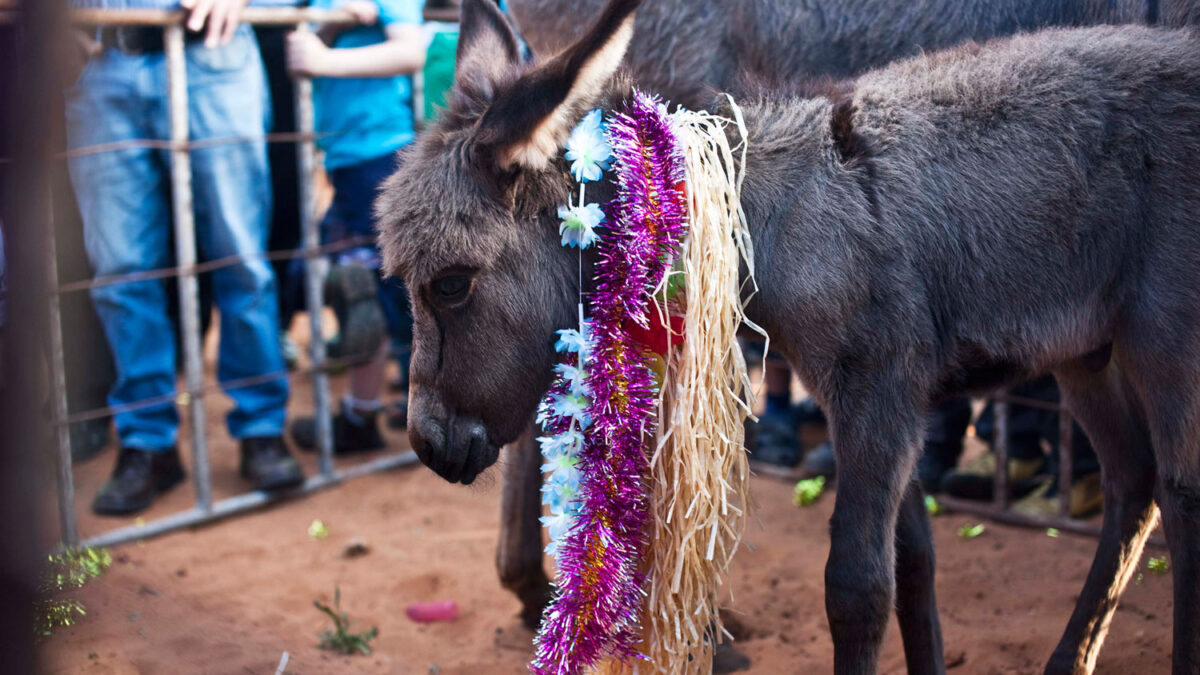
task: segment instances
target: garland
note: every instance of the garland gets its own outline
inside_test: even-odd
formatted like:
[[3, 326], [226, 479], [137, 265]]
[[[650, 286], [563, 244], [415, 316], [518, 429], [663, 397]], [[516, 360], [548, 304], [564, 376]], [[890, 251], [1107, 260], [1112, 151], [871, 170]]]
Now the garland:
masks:
[[[656, 100], [639, 92], [609, 124], [606, 135], [616, 167], [618, 195], [608, 208], [612, 223], [599, 244], [590, 324], [581, 320], [580, 329], [560, 332], [559, 351], [577, 354], [577, 363], [559, 365], [557, 380], [540, 416], [548, 435], [540, 440], [551, 472], [546, 486], [552, 552], [557, 555], [557, 593], [541, 624], [532, 673], [575, 673], [607, 657], [625, 658], [637, 655], [643, 577], [639, 570], [644, 552], [648, 507], [644, 442], [654, 432], [657, 391], [649, 357], [625, 329], [629, 323], [648, 329], [651, 297], [681, 244], [687, 215], [682, 190], [683, 158], [664, 107]], [[577, 180], [599, 178], [593, 169], [609, 154], [597, 139], [601, 127], [598, 110], [590, 114], [568, 140], [568, 157]], [[599, 223], [591, 204], [583, 205], [582, 190], [579, 204], [560, 211], [563, 232], [585, 233]]]
[[[747, 476], [741, 426], [750, 409], [748, 381], [735, 334], [744, 319], [738, 279], [739, 258], [753, 267], [737, 197], [741, 181], [725, 137], [723, 120], [682, 110], [671, 116], [657, 99], [637, 92], [605, 125], [599, 110], [589, 113], [569, 136], [566, 157], [580, 186], [578, 198], [559, 210], [562, 245], [580, 248], [579, 328], [560, 331], [556, 349], [565, 357], [539, 410], [546, 475], [543, 501], [550, 513], [542, 519], [551, 536], [546, 551], [557, 557], [556, 594], [542, 621], [530, 670], [536, 675], [571, 675], [600, 665], [613, 672], [630, 668], [630, 659], [641, 659], [658, 672], [708, 671], [721, 630], [715, 602], [720, 579], [741, 537]], [[599, 179], [612, 165], [618, 194], [605, 208], [586, 202], [586, 183]], [[582, 302], [582, 249], [598, 245], [589, 321]], [[672, 350], [686, 335], [686, 348]]]

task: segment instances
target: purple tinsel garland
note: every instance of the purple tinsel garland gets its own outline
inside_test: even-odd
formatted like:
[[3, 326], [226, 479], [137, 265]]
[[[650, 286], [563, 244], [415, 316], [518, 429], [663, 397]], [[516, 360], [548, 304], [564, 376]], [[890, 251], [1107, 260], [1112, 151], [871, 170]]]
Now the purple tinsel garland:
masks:
[[574, 675], [606, 657], [636, 658], [640, 627], [639, 616], [643, 599], [641, 565], [645, 547], [645, 527], [649, 510], [645, 479], [647, 464], [643, 441], [654, 431], [655, 381], [646, 352], [625, 330], [631, 321], [646, 328], [651, 295], [677, 253], [686, 229], [686, 205], [683, 190], [684, 158], [665, 109], [658, 100], [639, 92], [609, 122], [607, 135], [612, 146], [619, 190], [613, 202], [605, 209], [610, 224], [600, 240], [591, 303], [591, 338], [587, 385], [592, 400], [587, 412], [592, 420], [582, 449], [579, 513], [558, 551], [558, 592], [542, 621], [530, 670], [537, 675]]

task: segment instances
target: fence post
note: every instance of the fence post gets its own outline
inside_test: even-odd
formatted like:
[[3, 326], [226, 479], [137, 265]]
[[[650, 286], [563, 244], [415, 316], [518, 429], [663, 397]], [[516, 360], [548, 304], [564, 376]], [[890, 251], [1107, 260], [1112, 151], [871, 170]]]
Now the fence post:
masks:
[[70, 428], [66, 421], [68, 412], [64, 351], [61, 318], [61, 299], [57, 291], [59, 282], [52, 199], [48, 198], [46, 204], [47, 219], [51, 225], [46, 228], [47, 274], [47, 283], [49, 306], [48, 327], [50, 343], [50, 367], [52, 382], [53, 423], [56, 443], [57, 486], [61, 541], [67, 545], [75, 545], [78, 541], [70, 434]]
[[999, 510], [1007, 509], [1009, 505], [1009, 479], [1008, 462], [1009, 418], [1010, 412], [1009, 403], [1001, 398], [996, 398], [994, 402], [993, 412], [994, 416], [994, 442], [993, 446], [996, 465], [996, 470], [994, 478], [994, 506]]
[[[197, 257], [189, 142], [188, 93], [184, 30], [182, 22], [164, 27], [164, 42], [168, 84], [168, 111], [170, 124], [171, 158], [170, 167], [177, 265], [183, 268], [195, 267]], [[192, 464], [197, 508], [206, 513], [212, 510], [210, 468], [206, 441], [205, 412], [203, 406], [203, 368], [197, 279], [194, 271], [188, 270], [178, 277], [178, 282], [186, 390], [184, 394], [191, 428]]]
[[[320, 473], [328, 478], [334, 476], [333, 446], [328, 374], [326, 370], [326, 347], [323, 334], [323, 285], [326, 274], [324, 257], [316, 255], [314, 251], [320, 246], [320, 237], [316, 214], [315, 194], [316, 152], [313, 134], [315, 127], [311, 78], [299, 76], [294, 81], [296, 126], [301, 139], [297, 146], [299, 178], [300, 218], [302, 245], [306, 250], [305, 267], [306, 307], [310, 322], [310, 356], [313, 367], [313, 389], [316, 435]], [[310, 31], [309, 24], [296, 25], [296, 31]]]
[[1070, 509], [1071, 490], [1073, 475], [1073, 419], [1066, 409], [1060, 405], [1059, 414], [1059, 476], [1058, 480], [1059, 494], [1059, 505], [1060, 515], [1065, 518], [1071, 518]]

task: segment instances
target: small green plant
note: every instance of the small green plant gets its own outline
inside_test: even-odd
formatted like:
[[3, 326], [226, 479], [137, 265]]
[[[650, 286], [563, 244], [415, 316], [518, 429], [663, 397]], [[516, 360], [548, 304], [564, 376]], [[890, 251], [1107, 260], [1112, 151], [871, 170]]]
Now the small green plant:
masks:
[[964, 525], [958, 529], [957, 533], [960, 538], [967, 539], [972, 539], [981, 535], [985, 532], [986, 528], [984, 524], [976, 524], [974, 525]]
[[930, 495], [925, 495], [924, 500], [925, 506], [929, 515], [932, 516], [937, 516], [943, 514], [944, 512], [943, 508], [934, 496]]
[[1148, 570], [1156, 574], [1165, 575], [1170, 571], [1170, 564], [1168, 558], [1164, 557], [1150, 557], [1147, 562], [1147, 566]]
[[372, 627], [367, 631], [359, 633], [350, 633], [350, 627], [351, 623], [347, 615], [340, 607], [340, 586], [335, 591], [334, 603], [332, 608], [315, 600], [313, 604], [319, 610], [331, 618], [335, 629], [323, 631], [320, 636], [319, 648], [335, 651], [350, 655], [358, 653], [366, 655], [373, 653], [368, 643], [378, 635], [377, 627]]
[[1046, 531], [1046, 535], [1051, 538], [1058, 538], [1060, 535], [1060, 531], [1056, 528], [1048, 528]]
[[39, 584], [40, 597], [35, 601], [34, 628], [35, 635], [43, 638], [52, 635], [55, 629], [71, 626], [87, 613], [85, 606], [76, 599], [56, 597], [56, 594], [79, 589], [108, 569], [113, 561], [108, 550], [89, 547], [68, 547], [59, 552], [48, 556], [48, 562]]
[[793, 497], [793, 504], [799, 507], [805, 507], [814, 503], [822, 494], [826, 483], [826, 479], [823, 475], [814, 478], [802, 480], [796, 484]]

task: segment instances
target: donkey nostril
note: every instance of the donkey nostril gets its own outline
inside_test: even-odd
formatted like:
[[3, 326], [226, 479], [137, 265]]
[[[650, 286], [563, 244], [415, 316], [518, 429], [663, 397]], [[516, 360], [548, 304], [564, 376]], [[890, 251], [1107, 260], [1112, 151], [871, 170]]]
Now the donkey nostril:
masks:
[[417, 419], [410, 424], [408, 432], [410, 443], [423, 464], [436, 472], [440, 473], [440, 468], [444, 461], [446, 450], [446, 430], [442, 423], [432, 418]]

